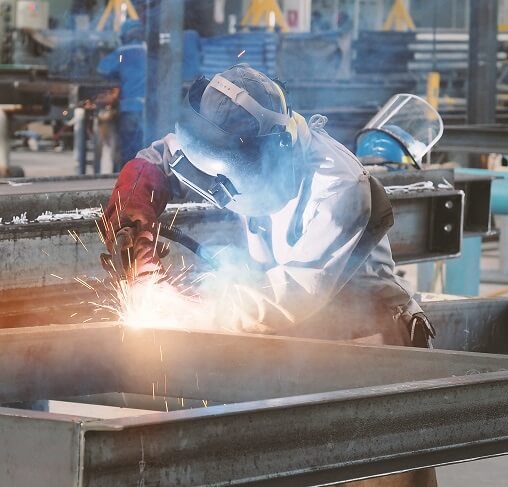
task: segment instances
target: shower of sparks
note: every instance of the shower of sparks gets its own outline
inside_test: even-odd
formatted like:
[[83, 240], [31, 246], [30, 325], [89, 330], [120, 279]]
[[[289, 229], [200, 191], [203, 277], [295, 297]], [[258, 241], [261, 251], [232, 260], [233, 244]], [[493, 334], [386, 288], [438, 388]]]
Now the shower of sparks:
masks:
[[225, 246], [220, 249], [214, 254], [213, 253], [212, 259], [216, 257], [218, 255], [224, 251], [229, 247], [230, 247], [230, 244], [229, 244]]
[[157, 244], [159, 239], [161, 226], [161, 223], [159, 222], [157, 229], [156, 237], [153, 250], [153, 257], [155, 257], [155, 255], [157, 248]]
[[87, 283], [78, 277], [74, 277], [73, 279], [85, 287], [93, 291], [95, 291], [95, 289]]
[[208, 406], [208, 400], [202, 400], [204, 407], [207, 408]]
[[246, 51], [245, 49], [241, 51], [237, 56], [239, 59]]
[[41, 249], [41, 252], [45, 254], [45, 255], [49, 257], [49, 254], [43, 249]]
[[72, 239], [77, 243], [77, 239], [76, 238], [71, 231], [72, 230], [68, 230], [68, 232]]
[[52, 276], [58, 279], [63, 280], [63, 277], [59, 276], [55, 274], [49, 274]]
[[[209, 305], [204, 305], [195, 298], [196, 290], [189, 284], [177, 289], [178, 281], [182, 281], [189, 268], [186, 269], [175, 276], [166, 277], [168, 269], [163, 274], [157, 273], [139, 278], [130, 283], [124, 280], [112, 282], [108, 285], [112, 292], [106, 302], [100, 303], [93, 302], [93, 305], [110, 313], [122, 324], [128, 327], [142, 329], [209, 329], [211, 321], [211, 311]], [[162, 346], [159, 346], [160, 361], [164, 360]], [[167, 279], [161, 281], [161, 277]], [[83, 281], [77, 278], [78, 282]]]
[[178, 214], [179, 210], [179, 208], [177, 208], [173, 217], [172, 221], [170, 225], [170, 229], [172, 228]]
[[78, 234], [74, 231], [74, 233], [76, 237], [79, 242], [84, 248], [88, 253], [88, 250], [84, 243], [82, 241]]
[[120, 217], [120, 212], [119, 207], [117, 202], [115, 202], [116, 216], [117, 214], [118, 227], [119, 229], [122, 228]]
[[152, 190], [151, 194], [151, 198], [150, 202], [152, 203], [154, 198], [154, 190]]
[[71, 318], [77, 315], [79, 313], [76, 312], [70, 315]]
[[[239, 271], [237, 266], [225, 267], [224, 272], [196, 272], [192, 263], [188, 267], [183, 256], [177, 259], [173, 256], [172, 262], [155, 273], [138, 275], [138, 263], [129, 250], [128, 256], [129, 280], [117, 278], [118, 268], [109, 273], [111, 280], [96, 280], [101, 293], [80, 277], [75, 277], [74, 280], [97, 294], [97, 302], [90, 302], [94, 307], [91, 312], [105, 311], [111, 316], [100, 320], [118, 321], [122, 326], [138, 329], [178, 329], [183, 331], [224, 329], [230, 331], [238, 331], [243, 324], [253, 322], [247, 311], [253, 309], [264, 310], [264, 305], [260, 292], [246, 291], [248, 286], [241, 285], [243, 290], [240, 296], [236, 282], [245, 273]], [[104, 242], [104, 229], [113, 239], [112, 223], [106, 218], [102, 209], [101, 221], [95, 221], [100, 240]], [[162, 346], [154, 341], [159, 350], [160, 361], [165, 361]], [[229, 244], [216, 251], [213, 258], [229, 248]], [[173, 215], [170, 228], [175, 224], [179, 209]], [[79, 241], [79, 235], [69, 232], [74, 241]], [[119, 218], [119, 205], [116, 205], [117, 215], [113, 217], [115, 221]], [[160, 235], [161, 224], [158, 224], [156, 242]], [[166, 376], [163, 392], [167, 392]], [[196, 376], [196, 385], [199, 389], [199, 380]], [[125, 337], [122, 330], [122, 344]], [[220, 316], [220, 324], [216, 318]]]

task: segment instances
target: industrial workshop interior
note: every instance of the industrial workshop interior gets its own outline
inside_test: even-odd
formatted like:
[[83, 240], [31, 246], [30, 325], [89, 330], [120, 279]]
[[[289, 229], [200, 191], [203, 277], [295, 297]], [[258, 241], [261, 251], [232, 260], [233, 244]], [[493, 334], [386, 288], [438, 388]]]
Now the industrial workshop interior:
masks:
[[508, 487], [508, 0], [0, 0], [0, 487], [209, 487], [213, 486]]

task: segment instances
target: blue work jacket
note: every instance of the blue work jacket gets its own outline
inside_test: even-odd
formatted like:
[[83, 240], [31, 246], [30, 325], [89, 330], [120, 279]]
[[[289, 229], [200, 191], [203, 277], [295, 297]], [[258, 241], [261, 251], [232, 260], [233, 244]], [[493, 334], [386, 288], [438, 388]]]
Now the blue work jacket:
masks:
[[134, 42], [119, 47], [114, 51], [102, 59], [98, 65], [97, 70], [100, 74], [106, 77], [120, 80], [120, 112], [142, 112], [144, 108], [146, 77], [146, 43]]

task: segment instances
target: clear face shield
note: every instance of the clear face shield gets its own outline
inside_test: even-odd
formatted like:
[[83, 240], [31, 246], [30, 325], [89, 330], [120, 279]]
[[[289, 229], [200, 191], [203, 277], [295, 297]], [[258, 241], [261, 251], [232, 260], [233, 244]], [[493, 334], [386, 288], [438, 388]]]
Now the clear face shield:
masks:
[[372, 118], [361, 132], [374, 131], [385, 132], [401, 143], [405, 150], [419, 168], [423, 158], [438, 141], [441, 137], [443, 132], [443, 124], [440, 114], [427, 102], [418, 96], [410, 94], [397, 94], [391, 98], [377, 114]]

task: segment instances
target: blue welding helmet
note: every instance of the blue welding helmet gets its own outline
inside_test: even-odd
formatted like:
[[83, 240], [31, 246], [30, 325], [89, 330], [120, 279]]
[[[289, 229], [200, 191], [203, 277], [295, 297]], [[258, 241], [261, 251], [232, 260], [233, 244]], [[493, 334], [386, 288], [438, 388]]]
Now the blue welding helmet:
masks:
[[367, 163], [385, 162], [400, 163], [410, 163], [421, 169], [421, 162], [423, 158], [439, 140], [443, 132], [443, 123], [439, 114], [433, 107], [420, 97], [410, 94], [398, 94], [391, 98], [385, 105], [368, 123], [357, 135], [356, 143], [357, 147], [357, 156]]
[[179, 180], [219, 208], [225, 207], [239, 214], [250, 216], [269, 215], [279, 210], [297, 193], [298, 177], [294, 166], [293, 147], [293, 137], [289, 129], [291, 117], [282, 94], [273, 81], [246, 65], [238, 65], [210, 80], [202, 77], [193, 83], [183, 103], [180, 118], [175, 128], [176, 139], [181, 149], [175, 154], [169, 164], [171, 170]]
[[389, 134], [383, 131], [375, 130], [370, 130], [358, 134], [356, 142], [357, 146], [356, 150], [356, 154], [363, 162], [370, 163], [381, 163], [386, 162], [402, 164], [408, 160], [408, 156], [403, 145], [399, 141]]

